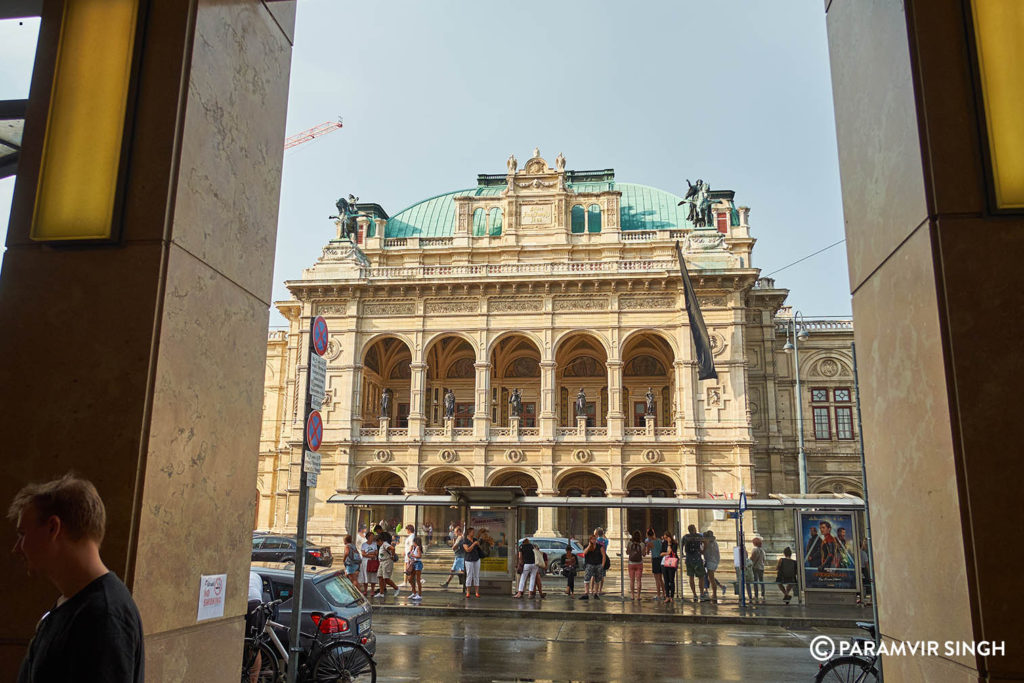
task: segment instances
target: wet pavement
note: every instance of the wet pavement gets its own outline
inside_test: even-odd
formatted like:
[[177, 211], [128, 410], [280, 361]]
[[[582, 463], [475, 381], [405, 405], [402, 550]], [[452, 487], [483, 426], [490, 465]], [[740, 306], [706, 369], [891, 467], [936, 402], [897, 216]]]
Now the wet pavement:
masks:
[[389, 596], [372, 600], [376, 614], [397, 616], [466, 617], [487, 617], [507, 619], [594, 621], [622, 623], [733, 624], [752, 626], [767, 626], [853, 628], [856, 621], [871, 621], [871, 608], [838, 605], [832, 606], [789, 604], [768, 604], [741, 608], [735, 595], [717, 604], [676, 599], [670, 606], [654, 600], [652, 592], [639, 601], [624, 599], [617, 594], [604, 595], [601, 600], [581, 600], [567, 596], [557, 589], [546, 591], [547, 597], [514, 599], [509, 595], [484, 595], [480, 598], [465, 598], [460, 590], [454, 586], [448, 589], [425, 589], [422, 601], [412, 601], [406, 589], [399, 597]]
[[400, 615], [378, 610], [373, 617], [377, 640], [378, 681], [669, 681], [680, 680], [723, 681], [812, 681], [819, 665], [809, 656], [809, 640], [823, 634], [844, 639], [861, 632], [840, 628], [685, 624], [673, 623], [618, 623], [589, 621], [583, 613], [572, 619], [501, 619], [465, 614], [458, 616]]

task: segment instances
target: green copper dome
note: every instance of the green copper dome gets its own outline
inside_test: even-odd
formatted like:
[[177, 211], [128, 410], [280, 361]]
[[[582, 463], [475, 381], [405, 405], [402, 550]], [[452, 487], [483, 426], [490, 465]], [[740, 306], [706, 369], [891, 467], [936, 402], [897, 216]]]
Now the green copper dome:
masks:
[[[620, 226], [623, 231], [640, 230], [693, 228], [686, 220], [687, 206], [677, 206], [682, 198], [672, 193], [644, 185], [612, 181], [571, 183], [568, 187], [577, 192], [600, 192], [615, 190], [622, 192], [620, 207]], [[505, 188], [501, 186], [484, 186], [442, 194], [419, 202], [397, 213], [386, 222], [385, 237], [444, 237], [454, 234], [456, 215], [454, 198], [460, 196], [491, 196], [498, 197]], [[587, 200], [581, 200], [580, 204], [587, 204]]]

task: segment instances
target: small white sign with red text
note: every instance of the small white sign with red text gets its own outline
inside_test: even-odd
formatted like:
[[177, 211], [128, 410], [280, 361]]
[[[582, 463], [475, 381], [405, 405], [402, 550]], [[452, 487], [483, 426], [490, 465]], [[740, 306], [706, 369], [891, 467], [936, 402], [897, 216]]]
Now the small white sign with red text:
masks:
[[223, 617], [224, 613], [224, 605], [226, 597], [226, 584], [227, 574], [219, 574], [217, 575], [202, 575], [201, 580], [198, 607], [197, 621]]

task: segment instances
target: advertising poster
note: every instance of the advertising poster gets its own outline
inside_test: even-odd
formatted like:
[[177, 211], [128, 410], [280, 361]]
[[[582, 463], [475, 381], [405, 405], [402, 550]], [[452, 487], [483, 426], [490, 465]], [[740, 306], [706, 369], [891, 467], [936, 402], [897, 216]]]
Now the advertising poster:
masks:
[[510, 510], [471, 510], [469, 526], [475, 528], [475, 537], [481, 541], [481, 546], [486, 548], [487, 556], [481, 559], [481, 573], [491, 572], [507, 575], [509, 571], [507, 528], [510, 514]]
[[800, 513], [801, 553], [799, 560], [804, 572], [805, 588], [809, 590], [857, 590], [858, 542], [855, 536], [854, 514], [843, 512], [822, 512], [805, 511]]

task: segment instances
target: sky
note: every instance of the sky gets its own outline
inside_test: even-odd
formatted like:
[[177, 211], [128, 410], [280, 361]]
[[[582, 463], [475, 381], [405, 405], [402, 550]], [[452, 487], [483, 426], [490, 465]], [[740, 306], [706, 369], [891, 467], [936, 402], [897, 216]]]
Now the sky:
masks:
[[[550, 162], [561, 151], [570, 170], [614, 168], [618, 181], [647, 184], [681, 195], [688, 179], [704, 178], [715, 189], [735, 189], [737, 204], [751, 207], [751, 235], [757, 239], [752, 264], [768, 274], [844, 238], [834, 119], [823, 6], [820, 0], [750, 0], [610, 2], [603, 0], [502, 3], [461, 0], [366, 2], [299, 0], [292, 66], [287, 135], [342, 117], [344, 128], [285, 152], [273, 294], [274, 301], [289, 298], [283, 281], [300, 277], [334, 233], [335, 200], [350, 193], [381, 205], [390, 215], [436, 194], [474, 186], [477, 173], [503, 173], [509, 153], [525, 160], [536, 146]], [[773, 276], [778, 286], [791, 289], [789, 303], [808, 317], [848, 316], [851, 311], [845, 247], [841, 244]], [[0, 26], [0, 99], [27, 96], [37, 22], [1, 21]], [[5, 235], [13, 179], [0, 180], [0, 235]], [[282, 316], [272, 310], [271, 326], [284, 324]]]

